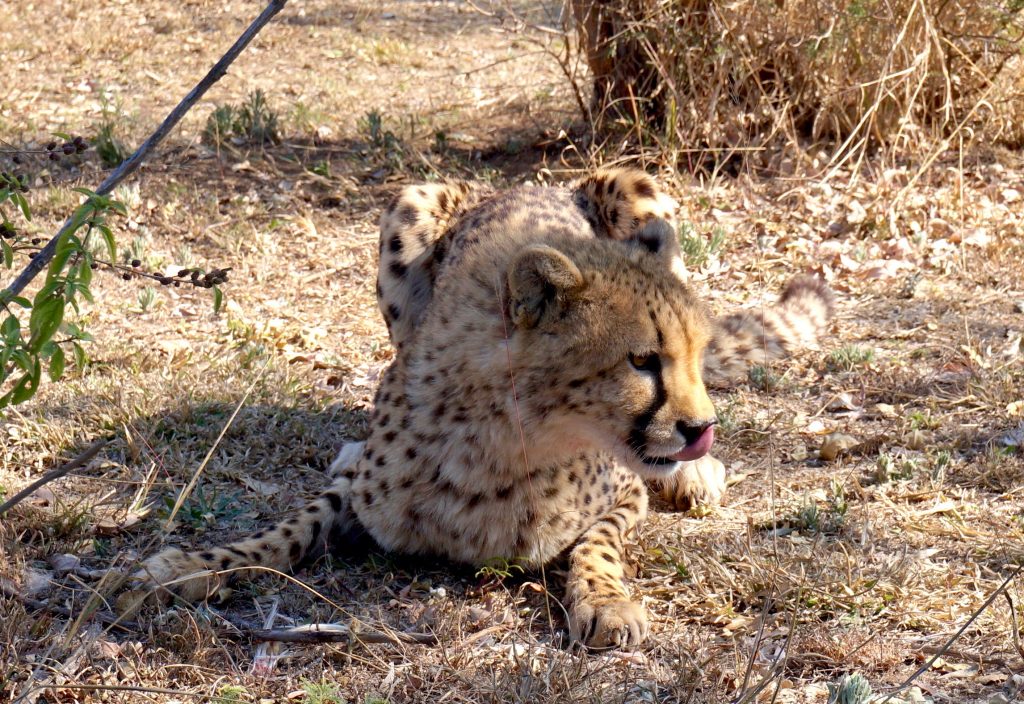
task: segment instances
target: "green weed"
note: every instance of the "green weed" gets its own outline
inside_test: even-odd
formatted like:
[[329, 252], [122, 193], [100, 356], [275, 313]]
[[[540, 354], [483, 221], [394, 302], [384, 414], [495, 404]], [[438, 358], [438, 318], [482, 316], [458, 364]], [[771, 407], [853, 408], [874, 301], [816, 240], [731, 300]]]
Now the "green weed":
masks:
[[704, 266], [719, 253], [725, 242], [725, 232], [720, 228], [715, 228], [708, 237], [696, 231], [692, 224], [683, 221], [679, 227], [679, 240], [684, 260], [689, 267], [700, 268]]

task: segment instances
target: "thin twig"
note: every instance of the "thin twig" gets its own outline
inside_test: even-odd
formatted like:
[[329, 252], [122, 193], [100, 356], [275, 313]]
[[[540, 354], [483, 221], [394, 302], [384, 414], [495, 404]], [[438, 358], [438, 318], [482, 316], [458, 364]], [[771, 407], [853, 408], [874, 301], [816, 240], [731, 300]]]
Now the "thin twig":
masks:
[[209, 700], [209, 692], [191, 692], [186, 690], [127, 685], [91, 684], [63, 683], [49, 683], [31, 687], [18, 699], [23, 702], [31, 694], [52, 689], [88, 691], [95, 691], [128, 692], [172, 695], [178, 697], [184, 696], [199, 699]]
[[380, 643], [433, 645], [437, 643], [436, 637], [432, 634], [417, 633], [364, 631], [360, 630], [354, 631], [343, 624], [319, 623], [284, 629], [258, 629], [246, 630], [242, 632], [256, 640], [295, 643], [325, 643], [344, 642], [376, 644]]
[[[5, 581], [0, 581], [0, 592], [10, 598], [16, 599], [29, 608], [39, 611], [46, 611], [67, 618], [73, 618], [74, 614], [70, 609], [32, 598], [22, 594]], [[139, 631], [139, 625], [132, 621], [124, 620], [114, 614], [102, 611], [97, 611], [89, 616], [106, 625], [119, 628], [126, 631]]]
[[[226, 74], [228, 68], [266, 24], [285, 7], [287, 0], [271, 0], [261, 14], [257, 17], [206, 75], [168, 115], [160, 125], [133, 154], [110, 174], [95, 191], [100, 196], [109, 194], [112, 190], [140, 167], [146, 157], [167, 135], [206, 92]], [[55, 254], [59, 243], [80, 224], [77, 217], [72, 214], [57, 233], [27, 265], [10, 286], [0, 292], [0, 300], [9, 300], [20, 293], [45, 267]]]
[[67, 474], [74, 469], [86, 464], [94, 458], [102, 448], [106, 446], [111, 440], [110, 438], [102, 438], [95, 441], [76, 457], [60, 467], [47, 473], [21, 490], [0, 506], [0, 517], [42, 486]]

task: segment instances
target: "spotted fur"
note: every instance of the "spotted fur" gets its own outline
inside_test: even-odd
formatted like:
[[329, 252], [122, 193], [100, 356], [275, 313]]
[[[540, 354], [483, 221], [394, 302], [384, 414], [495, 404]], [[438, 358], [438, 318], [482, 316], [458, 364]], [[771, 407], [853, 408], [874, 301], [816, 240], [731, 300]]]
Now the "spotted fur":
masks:
[[[667, 498], [681, 506], [717, 501], [725, 487], [724, 467], [706, 454], [715, 417], [701, 374], [732, 369], [733, 356], [756, 362], [756, 350], [784, 354], [807, 341], [780, 337], [823, 325], [828, 293], [810, 282], [792, 284], [757, 337], [751, 315], [714, 320], [683, 282], [670, 202], [647, 176], [631, 170], [599, 172], [568, 189], [522, 187], [494, 194], [465, 184], [407, 188], [383, 216], [378, 296], [397, 355], [381, 380], [365, 445], [347, 447], [333, 466], [332, 486], [303, 510], [271, 528], [229, 545], [193, 553], [170, 549], [147, 560], [139, 576], [196, 600], [221, 586], [220, 571], [259, 565], [285, 571], [350, 529], [364, 529], [386, 550], [435, 555], [476, 565], [501, 556], [536, 567], [567, 554], [566, 605], [571, 636], [593, 647], [634, 645], [648, 635], [645, 611], [631, 599], [626, 588], [623, 544], [647, 512], [646, 478], [659, 484]], [[729, 345], [728, 335], [742, 336], [743, 343]]]

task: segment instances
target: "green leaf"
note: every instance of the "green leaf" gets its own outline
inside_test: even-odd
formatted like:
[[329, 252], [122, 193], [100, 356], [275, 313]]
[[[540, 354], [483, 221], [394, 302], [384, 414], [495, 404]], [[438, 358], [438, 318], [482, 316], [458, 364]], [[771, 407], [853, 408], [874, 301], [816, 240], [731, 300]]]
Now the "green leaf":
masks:
[[219, 287], [213, 287], [214, 307], [214, 312], [219, 313], [221, 309], [223, 302], [223, 293]]
[[12, 390], [0, 397], [0, 410], [14, 403], [13, 399], [16, 393], [18, 393], [23, 386], [27, 385], [29, 379], [28, 375], [23, 375], [21, 378]]
[[78, 272], [77, 279], [80, 285], [88, 289], [93, 277], [93, 271], [91, 266], [93, 259], [91, 254], [87, 252], [83, 255], [82, 261], [78, 268]]
[[12, 268], [14, 251], [12, 247], [4, 240], [0, 240], [0, 256], [1, 254], [4, 267], [8, 269]]
[[71, 190], [87, 196], [90, 198], [98, 197], [96, 193], [88, 188], [82, 187], [76, 187]]
[[10, 299], [8, 303], [13, 303], [17, 304], [26, 309], [31, 308], [31, 303], [27, 298], [19, 296], [15, 296]]
[[23, 374], [11, 391], [0, 398], [0, 408], [10, 405], [15, 405], [24, 402], [34, 395], [38, 387], [39, 378], [33, 371]]
[[0, 326], [0, 334], [7, 344], [12, 346], [15, 345], [20, 338], [20, 321], [13, 315], [9, 315]]
[[18, 367], [27, 372], [33, 367], [33, 356], [24, 348], [17, 348], [12, 351], [11, 358]]
[[52, 135], [57, 137], [65, 141], [72, 141], [73, 137], [69, 134], [62, 132], [53, 132]]
[[50, 263], [49, 275], [54, 276], [60, 273], [66, 265], [68, 260], [75, 252], [75, 247], [66, 245], [66, 243], [62, 243]]
[[98, 227], [106, 243], [109, 255], [110, 262], [116, 262], [116, 245], [114, 236], [109, 226], [105, 224], [100, 224]]
[[[11, 192], [9, 188], [5, 186], [5, 188], [0, 189], [0, 203], [7, 201], [10, 197]], [[4, 221], [7, 221], [6, 217], [4, 217]]]
[[125, 204], [119, 201], [114, 200], [110, 200], [107, 207], [125, 217], [127, 217], [128, 212]]
[[40, 302], [37, 296], [37, 301], [32, 310], [29, 325], [31, 336], [28, 347], [32, 352], [38, 352], [44, 343], [50, 340], [62, 322], [65, 308], [65, 301], [61, 298], [48, 298]]
[[84, 341], [92, 341], [95, 339], [90, 334], [86, 332], [77, 325], [69, 322], [64, 325], [63, 329], [67, 332], [68, 336], [74, 339]]
[[31, 212], [28, 203], [21, 192], [12, 192], [10, 197], [21, 210], [26, 220], [31, 221]]
[[16, 388], [12, 398], [12, 404], [16, 405], [30, 399], [36, 392], [38, 388], [41, 375], [41, 365], [40, 360], [36, 358], [31, 372], [22, 378], [27, 381], [27, 384], [22, 385], [20, 389]]
[[72, 342], [75, 361], [75, 366], [79, 373], [83, 372], [88, 362], [88, 357], [83, 347], [77, 342]]
[[63, 375], [65, 368], [65, 353], [61, 347], [57, 346], [51, 357], [49, 362], [48, 375], [52, 381], [58, 381]]
[[[70, 235], [82, 227], [84, 223], [88, 220], [91, 212], [88, 203], [83, 203], [76, 209], [71, 218], [71, 222], [67, 232], [57, 246], [57, 254], [50, 263], [48, 270], [48, 277], [55, 277], [62, 271], [69, 255], [72, 250], [66, 247], [66, 243]], [[61, 259], [62, 250], [65, 253]]]
[[[77, 282], [73, 284], [73, 292], [81, 296], [90, 303], [94, 303], [94, 298], [89, 288], [81, 282]], [[77, 313], [78, 307], [76, 303], [75, 308]]]

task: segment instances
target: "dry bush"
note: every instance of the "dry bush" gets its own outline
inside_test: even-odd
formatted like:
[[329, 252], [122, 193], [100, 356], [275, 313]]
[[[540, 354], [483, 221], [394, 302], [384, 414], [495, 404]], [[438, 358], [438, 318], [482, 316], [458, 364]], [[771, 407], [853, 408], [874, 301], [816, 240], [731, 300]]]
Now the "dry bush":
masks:
[[571, 0], [581, 44], [595, 79], [594, 114], [652, 128], [662, 148], [683, 147], [726, 150], [826, 141], [849, 149], [885, 145], [903, 149], [952, 135], [964, 127], [967, 134], [1010, 145], [1024, 145], [1024, 0]]

